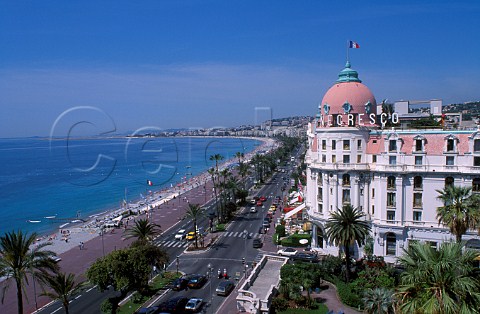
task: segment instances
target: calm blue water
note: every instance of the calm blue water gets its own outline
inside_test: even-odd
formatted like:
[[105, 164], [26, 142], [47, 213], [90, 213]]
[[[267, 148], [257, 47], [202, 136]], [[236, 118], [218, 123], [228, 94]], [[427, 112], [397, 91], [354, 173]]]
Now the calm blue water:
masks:
[[[184, 138], [96, 139], [54, 140], [25, 138], [17, 139], [0, 139], [0, 234], [13, 229], [19, 229], [44, 233], [55, 229], [62, 223], [53, 223], [44, 217], [56, 215], [58, 217], [75, 217], [79, 211], [81, 218], [110, 209], [119, 208], [126, 193], [127, 201], [137, 200], [148, 191], [165, 188], [205, 171], [214, 164], [208, 157], [215, 154], [221, 154], [227, 159], [233, 158], [236, 152], [249, 152], [259, 145], [259, 141], [234, 138]], [[147, 188], [146, 181], [151, 180], [155, 186]], [[39, 223], [31, 223], [26, 220], [39, 220]]]

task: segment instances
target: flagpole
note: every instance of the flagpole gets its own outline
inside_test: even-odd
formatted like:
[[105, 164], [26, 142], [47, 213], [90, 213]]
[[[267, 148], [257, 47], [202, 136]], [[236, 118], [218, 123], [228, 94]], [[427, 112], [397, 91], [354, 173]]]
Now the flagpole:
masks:
[[346, 56], [347, 54], [347, 58], [346, 61], [349, 62], [349, 40], [347, 40], [347, 45], [346, 46], [347, 52]]

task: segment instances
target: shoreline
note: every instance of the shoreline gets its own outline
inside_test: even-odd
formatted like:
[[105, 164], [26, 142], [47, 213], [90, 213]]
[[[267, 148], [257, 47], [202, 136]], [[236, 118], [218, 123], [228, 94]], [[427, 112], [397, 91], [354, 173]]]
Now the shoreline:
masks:
[[[65, 223], [48, 233], [38, 237], [35, 246], [45, 243], [52, 243], [46, 248], [59, 255], [81, 244], [89, 241], [107, 232], [115, 232], [115, 230], [119, 230], [120, 222], [126, 218], [126, 227], [130, 220], [135, 220], [145, 214], [149, 215], [150, 210], [158, 209], [162, 205], [169, 201], [178, 197], [194, 188], [205, 184], [212, 181], [207, 169], [186, 181], [176, 182], [174, 186], [152, 191], [148, 201], [146, 201], [140, 198], [128, 204], [130, 208], [120, 208], [100, 209], [98, 213], [93, 213], [84, 221], [78, 221]], [[273, 147], [277, 145], [275, 140], [270, 138], [246, 138], [258, 140], [262, 143], [243, 157], [247, 160], [251, 159], [259, 151], [269, 147]], [[219, 164], [219, 171], [229, 167], [236, 162], [235, 156]], [[126, 217], [121, 216], [126, 210], [135, 213]], [[115, 221], [118, 221], [118, 226], [115, 226]], [[133, 210], [130, 206], [134, 206]]]

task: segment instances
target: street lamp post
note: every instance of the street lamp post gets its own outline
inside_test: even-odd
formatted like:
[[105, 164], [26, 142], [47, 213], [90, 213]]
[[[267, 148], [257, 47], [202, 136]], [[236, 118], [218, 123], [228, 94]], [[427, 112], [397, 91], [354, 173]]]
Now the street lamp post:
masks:
[[213, 278], [212, 274], [213, 272], [213, 268], [211, 264], [209, 263], [207, 267], [208, 267], [208, 272], [210, 287], [210, 307], [213, 299], [212, 290], [212, 278]]
[[177, 256], [176, 259], [176, 272], [178, 276], [179, 270], [179, 256]]
[[102, 241], [102, 247], [103, 257], [105, 257], [104, 241], [104, 226], [102, 226], [100, 230], [100, 233]]
[[246, 268], [247, 262], [246, 264], [247, 250], [247, 244], [248, 232], [245, 228], [244, 233], [244, 261], [245, 261], [244, 265], [245, 269], [244, 267], [245, 279], [246, 277]]

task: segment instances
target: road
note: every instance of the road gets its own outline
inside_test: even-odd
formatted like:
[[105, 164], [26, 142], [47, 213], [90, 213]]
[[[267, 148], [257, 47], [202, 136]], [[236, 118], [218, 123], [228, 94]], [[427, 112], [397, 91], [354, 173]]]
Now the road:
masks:
[[[168, 290], [163, 297], [155, 301], [154, 306], [175, 296], [195, 297], [202, 298], [207, 303], [204, 310], [209, 313], [215, 313], [226, 297], [216, 296], [215, 290], [220, 280], [217, 276], [217, 271], [226, 269], [231, 279], [237, 274], [245, 277], [245, 271], [249, 273], [253, 261], [259, 259], [264, 252], [260, 249], [253, 249], [252, 244], [253, 238], [264, 238], [259, 232], [269, 207], [276, 196], [282, 196], [283, 176], [288, 178], [285, 182], [289, 185], [289, 179], [287, 173], [277, 173], [272, 176], [271, 180], [256, 193], [257, 196], [266, 196], [267, 200], [262, 207], [257, 207], [258, 213], [250, 213], [250, 204], [243, 208], [229, 225], [228, 228], [208, 251], [200, 253], [184, 253], [187, 244], [185, 240], [177, 240], [173, 238], [179, 229], [193, 230], [193, 223], [188, 220], [182, 220], [154, 241], [166, 250], [170, 258], [169, 271], [176, 271], [176, 257], [178, 257], [180, 271], [187, 274], [208, 274], [207, 264], [211, 264], [213, 269], [213, 277], [200, 289], [190, 289], [180, 292]], [[94, 287], [89, 287], [84, 292], [71, 301], [69, 310], [71, 314], [92, 313], [100, 313], [100, 305], [106, 298], [116, 295], [115, 291], [111, 290], [101, 293]], [[37, 313], [45, 314], [52, 313], [65, 313], [59, 302], [54, 302], [47, 306]], [[196, 223], [205, 230], [208, 228], [208, 219], [205, 215]], [[206, 213], [214, 211], [215, 203], [211, 200], [204, 209]], [[252, 186], [252, 180], [248, 180], [248, 187]], [[246, 264], [242, 264], [242, 258], [246, 258]]]

